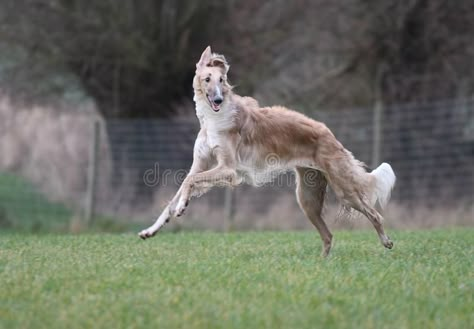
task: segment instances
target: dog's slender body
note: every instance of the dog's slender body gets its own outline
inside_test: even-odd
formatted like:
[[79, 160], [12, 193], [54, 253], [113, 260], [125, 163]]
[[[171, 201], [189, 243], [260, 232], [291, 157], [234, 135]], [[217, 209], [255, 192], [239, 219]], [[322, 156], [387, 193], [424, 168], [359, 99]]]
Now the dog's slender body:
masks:
[[313, 120], [300, 113], [278, 106], [260, 108], [256, 100], [249, 97], [241, 97], [234, 93], [227, 81], [227, 74], [229, 67], [223, 56], [211, 53], [210, 46], [204, 52], [196, 66], [196, 74], [193, 82], [196, 111], [201, 127], [194, 146], [193, 164], [187, 177], [173, 199], [153, 225], [139, 233], [140, 237], [145, 239], [154, 235], [172, 217], [183, 215], [190, 199], [201, 195], [214, 186], [235, 186], [243, 182], [257, 186], [269, 181], [279, 173], [295, 169], [297, 178], [297, 199], [301, 208], [320, 233], [323, 243], [323, 255], [328, 255], [331, 247], [332, 235], [321, 216], [327, 185], [331, 187], [344, 205], [355, 209], [362, 213], [370, 220], [377, 232], [382, 244], [388, 248], [392, 248], [393, 244], [385, 233], [382, 225], [383, 217], [373, 208], [377, 201], [383, 207], [387, 202], [395, 182], [395, 176], [390, 165], [384, 163], [371, 173], [367, 173], [362, 163], [358, 161], [342, 145], [324, 124]]

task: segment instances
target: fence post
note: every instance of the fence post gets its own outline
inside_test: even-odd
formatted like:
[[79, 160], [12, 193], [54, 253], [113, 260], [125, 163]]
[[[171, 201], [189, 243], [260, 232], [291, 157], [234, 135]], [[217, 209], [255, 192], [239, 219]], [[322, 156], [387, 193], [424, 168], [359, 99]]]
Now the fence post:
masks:
[[87, 185], [85, 205], [85, 213], [84, 215], [87, 226], [92, 222], [94, 214], [95, 202], [96, 182], [97, 178], [98, 166], [98, 156], [100, 137], [100, 124], [98, 120], [94, 120], [92, 127], [92, 137], [90, 142], [89, 153], [89, 162], [87, 176]]
[[381, 154], [382, 136], [382, 124], [384, 108], [382, 96], [382, 79], [384, 71], [384, 67], [380, 66], [377, 70], [376, 74], [375, 83], [375, 88], [374, 92], [375, 100], [373, 114], [373, 137], [372, 154], [371, 165], [373, 169], [377, 167], [380, 163]]
[[234, 202], [235, 197], [233, 189], [229, 187], [228, 186], [225, 190], [224, 213], [225, 211], [225, 231], [231, 231], [233, 228], [233, 223], [235, 211]]

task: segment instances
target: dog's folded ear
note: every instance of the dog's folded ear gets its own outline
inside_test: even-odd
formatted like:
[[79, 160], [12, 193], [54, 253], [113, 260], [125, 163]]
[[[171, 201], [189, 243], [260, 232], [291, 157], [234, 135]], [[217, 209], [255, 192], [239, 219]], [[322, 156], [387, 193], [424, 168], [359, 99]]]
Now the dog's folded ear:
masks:
[[196, 65], [196, 68], [199, 69], [199, 68], [207, 66], [210, 63], [212, 55], [211, 48], [209, 45], [203, 52], [199, 61]]
[[219, 67], [223, 69], [224, 70], [224, 74], [228, 74], [227, 73], [229, 69], [229, 66], [224, 56], [222, 55], [217, 54], [213, 54], [210, 61], [209, 66], [215, 67]]
[[207, 66], [210, 67], [219, 67], [223, 69], [225, 75], [228, 71], [230, 66], [228, 64], [224, 56], [219, 54], [212, 53], [211, 48], [209, 45], [203, 52], [199, 61], [196, 65], [196, 69], [199, 69]]

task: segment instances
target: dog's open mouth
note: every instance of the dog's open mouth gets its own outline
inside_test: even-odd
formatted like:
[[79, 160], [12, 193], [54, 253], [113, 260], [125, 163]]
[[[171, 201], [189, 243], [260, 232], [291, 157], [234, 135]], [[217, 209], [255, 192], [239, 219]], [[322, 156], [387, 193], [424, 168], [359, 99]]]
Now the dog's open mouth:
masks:
[[218, 112], [220, 109], [220, 104], [215, 103], [211, 98], [207, 95], [208, 100], [214, 112]]

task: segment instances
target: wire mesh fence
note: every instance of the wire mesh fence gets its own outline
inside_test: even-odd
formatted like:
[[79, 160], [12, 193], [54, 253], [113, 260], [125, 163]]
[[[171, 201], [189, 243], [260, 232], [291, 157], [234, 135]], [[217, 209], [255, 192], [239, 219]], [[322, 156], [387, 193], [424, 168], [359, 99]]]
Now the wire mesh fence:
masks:
[[[326, 124], [343, 144], [360, 160], [373, 167], [380, 161], [389, 162], [398, 177], [387, 216], [392, 226], [409, 227], [460, 224], [474, 224], [474, 99], [464, 99], [437, 103], [413, 104], [385, 107], [378, 114], [372, 109], [350, 109], [333, 112], [314, 112], [311, 117]], [[110, 120], [100, 125], [100, 132], [93, 129], [86, 135], [90, 152], [82, 176], [76, 178], [81, 182], [75, 190], [48, 189], [49, 194], [42, 193], [13, 175], [0, 175], [0, 223], [14, 222], [13, 217], [42, 218], [32, 222], [41, 223], [58, 217], [77, 218], [100, 216], [132, 222], [148, 223], [152, 221], [177, 190], [191, 165], [194, 140], [199, 129], [198, 121], [193, 118], [168, 120]], [[240, 186], [231, 191], [221, 188], [216, 188], [201, 198], [192, 201], [185, 217], [174, 224], [183, 227], [223, 229], [229, 225], [243, 229], [297, 229], [311, 227], [297, 206], [294, 194], [294, 177], [291, 172], [279, 176], [272, 184], [259, 188]], [[330, 195], [328, 217], [336, 217], [335, 201]], [[353, 221], [341, 221], [334, 224], [346, 227], [355, 225]], [[59, 167], [64, 165], [59, 161], [51, 165]]]

